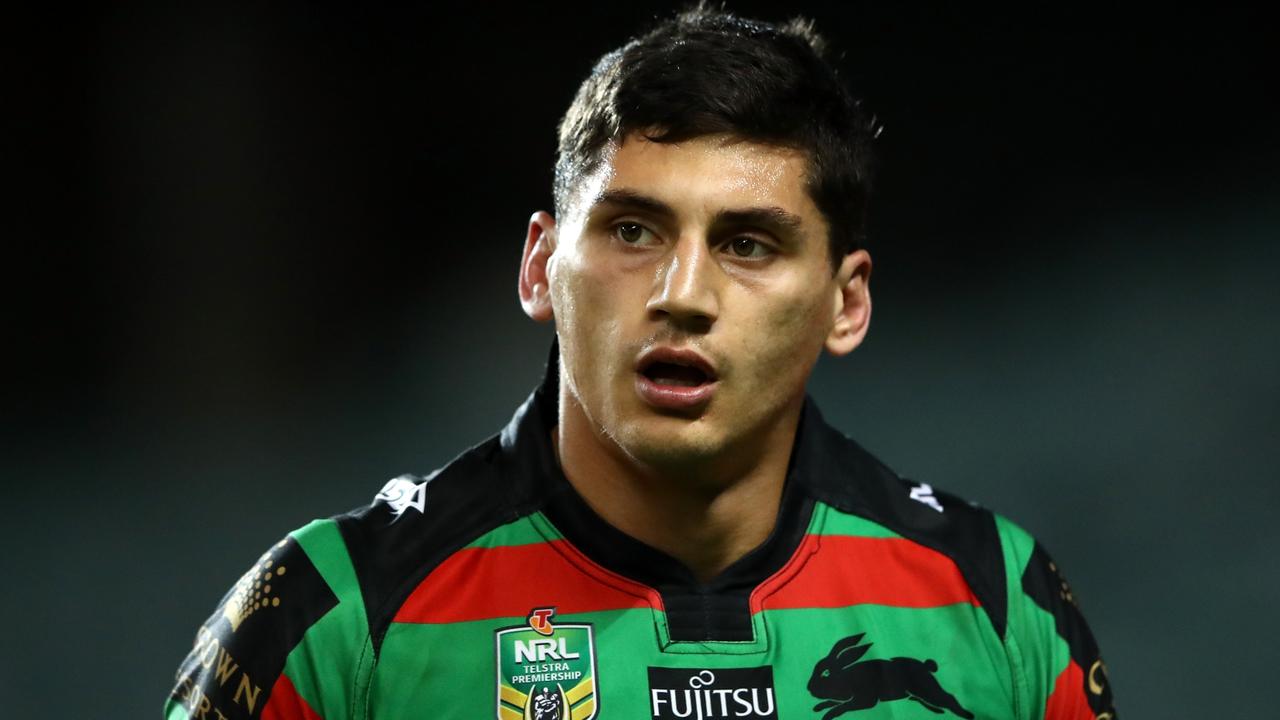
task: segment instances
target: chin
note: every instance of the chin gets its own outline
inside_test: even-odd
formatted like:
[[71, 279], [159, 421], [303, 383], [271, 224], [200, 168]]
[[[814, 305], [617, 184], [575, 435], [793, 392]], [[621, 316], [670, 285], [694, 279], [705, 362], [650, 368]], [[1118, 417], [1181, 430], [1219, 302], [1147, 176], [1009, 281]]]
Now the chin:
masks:
[[687, 466], [691, 464], [698, 464], [721, 454], [726, 446], [722, 432], [717, 432], [707, 420], [660, 416], [653, 416], [628, 423], [626, 428], [614, 436], [617, 443], [628, 455], [646, 465], [658, 467]]

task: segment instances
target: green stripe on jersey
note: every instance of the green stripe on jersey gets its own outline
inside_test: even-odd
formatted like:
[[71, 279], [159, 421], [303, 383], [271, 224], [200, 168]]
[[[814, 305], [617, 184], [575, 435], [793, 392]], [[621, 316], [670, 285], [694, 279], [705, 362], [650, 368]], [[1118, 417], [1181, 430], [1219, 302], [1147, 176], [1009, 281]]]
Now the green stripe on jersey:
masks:
[[358, 678], [364, 669], [360, 663], [372, 663], [372, 649], [361, 590], [344, 541], [334, 520], [316, 520], [292, 534], [338, 599], [338, 604], [315, 623], [289, 655], [285, 664], [285, 673], [292, 681], [299, 695], [323, 717], [346, 717], [356, 705]]
[[1032, 720], [1042, 720], [1048, 696], [1053, 692], [1056, 679], [1070, 662], [1069, 648], [1065, 640], [1058, 635], [1053, 615], [1038, 605], [1022, 590], [1022, 578], [1035, 546], [1035, 539], [1016, 524], [997, 514], [996, 520], [1004, 556], [1008, 591], [1008, 627], [1006, 639], [1020, 697], [1020, 716]]
[[171, 698], [166, 702], [165, 711], [165, 720], [189, 720], [189, 715], [185, 707], [179, 702]]
[[[562, 538], [561, 534], [539, 513], [532, 516], [525, 516], [491, 530], [464, 547], [468, 549], [505, 547], [538, 544]], [[537, 523], [532, 519], [538, 518]]]
[[814, 512], [814, 519], [810, 522], [809, 534], [879, 538], [901, 538], [901, 535], [874, 521], [855, 515], [842, 512], [823, 503], [818, 503]]

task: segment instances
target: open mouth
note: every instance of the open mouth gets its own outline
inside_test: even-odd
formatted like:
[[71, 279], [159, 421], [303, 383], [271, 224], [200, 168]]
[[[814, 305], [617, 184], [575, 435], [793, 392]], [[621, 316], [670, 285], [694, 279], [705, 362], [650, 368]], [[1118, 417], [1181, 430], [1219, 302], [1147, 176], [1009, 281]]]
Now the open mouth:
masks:
[[680, 414], [697, 413], [705, 409], [719, 386], [717, 370], [711, 362], [694, 349], [665, 346], [652, 348], [641, 357], [636, 368], [636, 390], [644, 401], [653, 407], [664, 411], [669, 410]]
[[660, 385], [686, 387], [696, 387], [712, 380], [709, 374], [699, 367], [663, 361], [649, 363], [640, 373], [654, 383]]

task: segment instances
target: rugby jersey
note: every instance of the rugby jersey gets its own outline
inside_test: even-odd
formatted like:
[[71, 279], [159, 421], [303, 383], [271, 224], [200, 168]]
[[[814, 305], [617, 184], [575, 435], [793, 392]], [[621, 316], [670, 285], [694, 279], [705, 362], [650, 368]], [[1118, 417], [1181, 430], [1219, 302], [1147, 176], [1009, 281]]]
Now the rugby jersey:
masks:
[[550, 434], [557, 420], [558, 379], [553, 361], [544, 380], [503, 431], [426, 477], [402, 476], [387, 482], [371, 505], [297, 529], [261, 556], [200, 628], [164, 709], [168, 720], [286, 720], [494, 718], [501, 720], [607, 720], [749, 718], [870, 720], [943, 717], [1054, 720], [1115, 717], [1106, 669], [1069, 587], [1046, 551], [1027, 533], [997, 514], [896, 474], [825, 422], [810, 398], [802, 412], [775, 529], [765, 542], [710, 582], [700, 583], [683, 564], [611, 527], [589, 508], [560, 472]]

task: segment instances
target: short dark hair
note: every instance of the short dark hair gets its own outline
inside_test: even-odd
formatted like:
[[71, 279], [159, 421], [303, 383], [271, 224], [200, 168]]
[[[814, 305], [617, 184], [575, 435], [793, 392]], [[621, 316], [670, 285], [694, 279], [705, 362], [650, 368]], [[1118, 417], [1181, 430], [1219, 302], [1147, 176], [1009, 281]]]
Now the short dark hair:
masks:
[[875, 119], [854, 99], [825, 56], [825, 43], [808, 20], [796, 19], [780, 25], [745, 19], [700, 5], [678, 15], [602, 57], [578, 91], [560, 125], [554, 191], [557, 214], [567, 213], [575, 183], [598, 166], [604, 146], [639, 131], [650, 141], [670, 143], [712, 134], [729, 134], [746, 140], [804, 151], [808, 160], [808, 192], [830, 226], [830, 251], [834, 265], [865, 242], [867, 204], [874, 161], [872, 142], [880, 132]]

